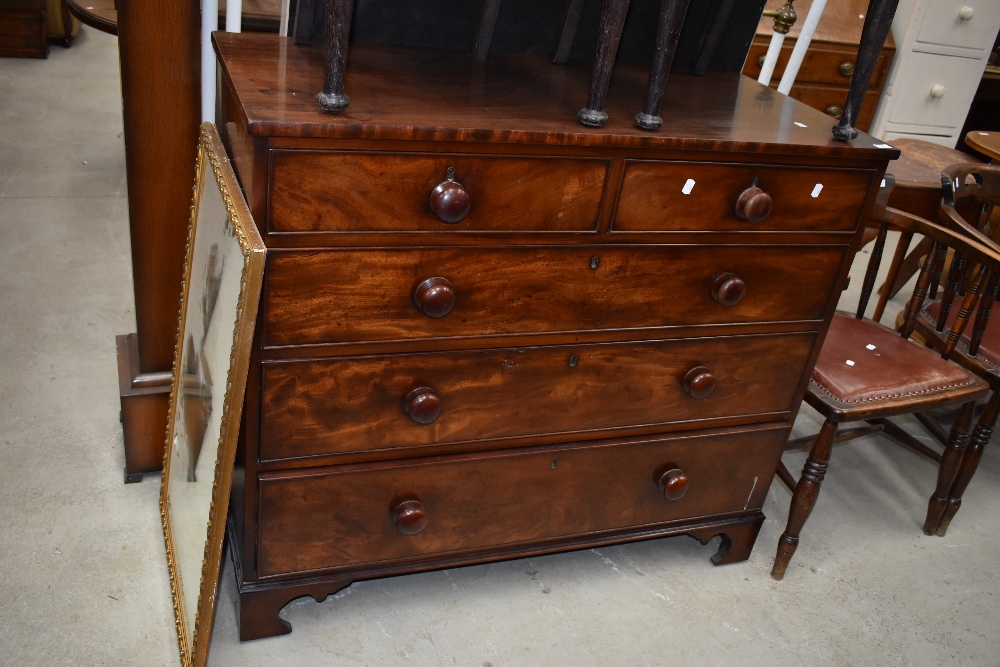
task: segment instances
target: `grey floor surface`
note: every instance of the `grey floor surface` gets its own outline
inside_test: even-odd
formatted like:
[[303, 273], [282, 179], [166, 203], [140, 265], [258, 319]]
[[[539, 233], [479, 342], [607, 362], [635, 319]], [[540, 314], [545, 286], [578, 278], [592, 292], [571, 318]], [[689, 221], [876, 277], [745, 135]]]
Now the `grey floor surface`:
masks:
[[[209, 665], [215, 666], [314, 665], [458, 665], [475, 667], [589, 665], [1000, 665], [1000, 590], [996, 552], [1000, 537], [1000, 446], [989, 449], [947, 537], [925, 537], [919, 530], [936, 470], [930, 463], [881, 439], [837, 448], [823, 492], [783, 583], [768, 576], [791, 494], [776, 480], [764, 509], [768, 517], [749, 562], [717, 568], [708, 563], [714, 548], [683, 537], [359, 583], [321, 604], [296, 600], [281, 613], [295, 628], [289, 636], [240, 644], [236, 637], [232, 567], [224, 569]], [[116, 38], [86, 28], [70, 51], [56, 46], [47, 61], [0, 59], [0, 244], [4, 285], [0, 292], [0, 665], [175, 665], [178, 660], [158, 508], [159, 476], [125, 486], [113, 336], [134, 330]], [[803, 410], [795, 434], [816, 430], [815, 416]], [[791, 469], [800, 468], [804, 453], [786, 453]]]

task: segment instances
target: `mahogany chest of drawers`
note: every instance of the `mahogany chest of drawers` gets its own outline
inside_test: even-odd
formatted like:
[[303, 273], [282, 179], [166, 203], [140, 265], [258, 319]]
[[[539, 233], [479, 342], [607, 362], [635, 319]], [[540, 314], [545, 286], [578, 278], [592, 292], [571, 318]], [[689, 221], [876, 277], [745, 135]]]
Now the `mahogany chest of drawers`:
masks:
[[714, 561], [721, 564], [748, 558], [763, 518], [761, 508], [849, 266], [860, 223], [894, 149], [878, 148], [866, 134], [848, 145], [830, 139], [830, 118], [737, 75], [673, 76], [666, 93], [663, 130], [651, 134], [632, 127], [632, 116], [641, 109], [647, 74], [621, 70], [610, 93], [608, 126], [596, 131], [579, 126], [574, 114], [586, 96], [589, 72], [516, 55], [477, 65], [455, 55], [353, 46], [346, 85], [353, 101], [344, 116], [323, 115], [312, 100], [322, 79], [320, 53], [268, 35], [220, 34], [215, 37], [221, 64], [219, 126], [268, 252], [230, 511], [230, 538], [239, 581], [241, 637], [247, 639], [291, 631], [277, 612], [296, 596], [323, 597], [360, 579], [676, 534], [723, 539]]

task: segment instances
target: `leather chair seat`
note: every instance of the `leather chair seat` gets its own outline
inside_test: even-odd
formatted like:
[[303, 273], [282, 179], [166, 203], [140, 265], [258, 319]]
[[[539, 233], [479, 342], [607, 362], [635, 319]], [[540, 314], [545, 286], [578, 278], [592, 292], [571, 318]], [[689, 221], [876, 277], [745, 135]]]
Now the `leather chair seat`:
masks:
[[812, 381], [838, 402], [851, 404], [925, 394], [979, 384], [978, 378], [958, 365], [943, 359], [935, 352], [919, 344], [901, 337], [898, 332], [868, 320], [859, 320], [849, 314], [837, 312], [832, 320], [831, 327], [814, 370]]

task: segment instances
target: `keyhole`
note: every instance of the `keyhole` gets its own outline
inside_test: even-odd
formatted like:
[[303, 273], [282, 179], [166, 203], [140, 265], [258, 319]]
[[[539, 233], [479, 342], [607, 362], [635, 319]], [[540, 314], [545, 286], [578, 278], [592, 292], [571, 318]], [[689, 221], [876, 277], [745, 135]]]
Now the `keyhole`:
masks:
[[446, 172], [446, 179], [449, 180], [454, 180], [455, 176], [455, 171], [454, 167], [448, 166]]
[[551, 469], [556, 469], [557, 467], [557, 460], [552, 460], [551, 465]]
[[571, 355], [568, 360], [568, 364], [570, 368], [575, 368], [578, 364], [578, 359], [577, 355]]
[[590, 268], [591, 270], [595, 270], [598, 268], [600, 261], [598, 256], [593, 256], [591, 259], [590, 264]]

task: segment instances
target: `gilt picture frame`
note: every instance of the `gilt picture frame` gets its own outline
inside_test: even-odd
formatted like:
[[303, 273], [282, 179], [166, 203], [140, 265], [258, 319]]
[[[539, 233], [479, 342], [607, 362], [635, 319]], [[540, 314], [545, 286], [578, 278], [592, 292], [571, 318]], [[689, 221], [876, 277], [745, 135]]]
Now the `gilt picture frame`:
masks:
[[228, 503], [254, 329], [262, 284], [265, 250], [215, 126], [207, 122], [201, 126], [181, 297], [160, 497], [160, 507], [181, 663], [183, 667], [205, 667], [214, 618]]

